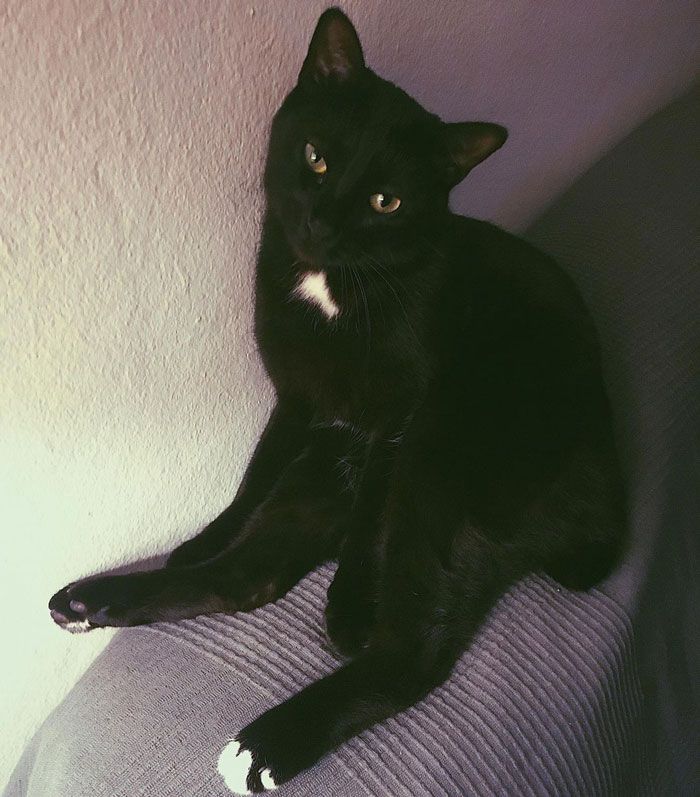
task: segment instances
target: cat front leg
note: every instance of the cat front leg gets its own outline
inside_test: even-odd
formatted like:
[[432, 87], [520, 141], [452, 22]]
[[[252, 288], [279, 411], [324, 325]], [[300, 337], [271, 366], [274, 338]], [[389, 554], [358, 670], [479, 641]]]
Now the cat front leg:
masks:
[[[231, 613], [250, 610], [282, 596], [303, 576], [334, 552], [332, 525], [323, 529], [324, 535], [295, 535], [299, 529], [281, 506], [268, 506], [261, 508], [259, 515], [250, 521], [246, 532], [251, 535], [236, 547], [202, 563], [188, 568], [171, 568], [120, 575], [98, 575], [69, 584], [51, 598], [49, 608], [53, 621], [69, 632], [89, 631], [96, 627], [141, 625], [162, 621], [174, 621], [217, 612]], [[277, 525], [267, 525], [274, 515]]]
[[338, 570], [327, 592], [326, 623], [327, 633], [336, 650], [344, 656], [353, 657], [366, 648], [374, 622], [379, 592], [379, 582], [382, 565], [385, 532], [382, 523], [382, 513], [386, 500], [390, 478], [397, 452], [398, 436], [386, 435], [373, 443], [368, 452], [348, 521], [340, 556]]
[[380, 597], [367, 647], [343, 667], [260, 716], [234, 736], [220, 756], [219, 771], [230, 789], [239, 794], [267, 790], [294, 777], [351, 737], [416, 703], [447, 678], [461, 652], [468, 646], [493, 604], [516, 575], [503, 561], [500, 551], [481, 530], [471, 527], [460, 510], [461, 482], [450, 475], [453, 465], [439, 457], [431, 424], [411, 431], [396, 458], [381, 516], [386, 535], [380, 581]]
[[[96, 575], [70, 584], [57, 592], [49, 601], [50, 614], [55, 623], [71, 633], [90, 631], [95, 628], [144, 625], [162, 621], [175, 621], [218, 612], [231, 613], [253, 609], [279, 597], [294, 583], [294, 574], [299, 573], [297, 580], [304, 574], [298, 557], [293, 568], [285, 552], [275, 549], [273, 539], [257, 535], [235, 552], [228, 552], [196, 566], [180, 569], [170, 568], [119, 575]], [[308, 562], [316, 562], [310, 550]]]
[[[441, 563], [425, 534], [410, 540], [411, 545], [403, 545], [404, 539], [397, 539], [388, 559], [384, 590], [368, 647], [345, 666], [261, 715], [234, 736], [221, 753], [218, 769], [229, 789], [238, 795], [270, 790], [316, 764], [321, 758], [361, 731], [412, 706], [445, 681], [462, 651], [468, 646], [491, 608], [509, 582], [494, 556], [496, 552], [478, 531], [466, 529], [460, 533], [459, 560]], [[438, 520], [446, 519], [446, 515], [438, 513]]]
[[429, 646], [418, 640], [406, 640], [395, 648], [367, 650], [340, 670], [313, 684], [284, 703], [266, 712], [239, 732], [220, 754], [218, 769], [228, 788], [238, 795], [270, 790], [316, 764], [320, 759], [352, 736], [415, 703], [447, 678], [459, 654], [458, 649], [447, 636], [439, 640], [433, 637]]
[[342, 567], [338, 569], [334, 578], [328, 589], [325, 616], [327, 634], [335, 651], [345, 657], [351, 658], [359, 654], [367, 646], [375, 618], [378, 588], [375, 570], [376, 565], [368, 556], [355, 559], [351, 559], [346, 552]]
[[[462, 648], [461, 640], [455, 636], [455, 628], [433, 622], [443, 613], [442, 607], [428, 602], [422, 603], [420, 619], [413, 613], [407, 617], [403, 610], [412, 601], [410, 593], [393, 595], [397, 610], [375, 625], [369, 646], [345, 666], [323, 679], [314, 683], [285, 702], [267, 711], [234, 736], [221, 753], [218, 769], [229, 789], [238, 795], [270, 790], [316, 764], [320, 759], [349, 738], [415, 703], [447, 678]], [[441, 586], [449, 590], [449, 578]]]
[[211, 584], [206, 584], [202, 573], [194, 571], [186, 579], [173, 577], [173, 571], [163, 569], [155, 571], [139, 572], [122, 575], [99, 575], [74, 582], [61, 589], [48, 601], [51, 618], [62, 628], [72, 633], [86, 632], [95, 628], [133, 626], [168, 620], [176, 620], [208, 613], [231, 610], [235, 607], [234, 595]]
[[310, 409], [304, 404], [281, 396], [271, 414], [265, 429], [256, 447], [233, 503], [219, 516], [193, 538], [184, 542], [171, 553], [167, 563], [167, 567], [179, 567], [192, 565], [217, 555], [240, 534], [251, 514], [271, 492], [282, 473], [302, 451], [308, 442], [308, 428], [311, 418]]
[[280, 597], [312, 568], [337, 555], [343, 520], [348, 511], [351, 495], [342, 476], [334, 466], [347, 441], [340, 430], [322, 430], [313, 432], [311, 444], [286, 470], [267, 499], [253, 512], [237, 541], [218, 555], [197, 565], [121, 575], [94, 576], [68, 585], [51, 597], [49, 607], [53, 620], [64, 629], [74, 632], [105, 626], [131, 626], [166, 620], [171, 621], [214, 612], [233, 612], [251, 609]]

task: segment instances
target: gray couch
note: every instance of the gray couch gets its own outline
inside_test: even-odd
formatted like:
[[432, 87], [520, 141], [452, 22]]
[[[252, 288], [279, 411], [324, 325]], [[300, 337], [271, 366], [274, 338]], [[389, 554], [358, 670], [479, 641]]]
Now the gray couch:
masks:
[[[351, 741], [310, 771], [278, 789], [280, 797], [311, 795], [418, 797], [422, 795], [700, 795], [700, 545], [698, 499], [700, 488], [700, 180], [700, 89], [695, 89], [647, 122], [599, 162], [530, 229], [528, 237], [558, 258], [576, 279], [598, 323], [632, 503], [632, 543], [623, 566], [600, 590], [574, 595], [536, 574], [513, 588], [497, 606], [472, 648], [464, 654], [449, 681], [419, 705]], [[215, 769], [221, 745], [250, 719], [337, 665], [323, 638], [322, 613], [332, 567], [327, 565], [301, 582], [284, 600], [247, 615], [210, 617], [121, 631], [29, 744], [4, 797], [191, 797], [228, 795]]]

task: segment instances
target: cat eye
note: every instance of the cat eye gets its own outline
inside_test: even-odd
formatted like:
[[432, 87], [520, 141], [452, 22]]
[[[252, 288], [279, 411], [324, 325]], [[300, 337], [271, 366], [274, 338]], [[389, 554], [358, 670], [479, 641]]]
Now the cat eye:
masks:
[[307, 143], [305, 147], [305, 156], [307, 164], [312, 171], [319, 175], [324, 174], [327, 170], [327, 165], [325, 160], [311, 143]]
[[395, 212], [401, 204], [401, 200], [395, 196], [387, 195], [380, 193], [370, 196], [370, 204], [375, 211], [385, 214]]

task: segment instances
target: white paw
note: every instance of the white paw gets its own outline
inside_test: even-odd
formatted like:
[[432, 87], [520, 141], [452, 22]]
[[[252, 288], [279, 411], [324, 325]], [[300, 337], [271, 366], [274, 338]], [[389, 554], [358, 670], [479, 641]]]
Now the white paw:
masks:
[[73, 634], [82, 633], [89, 631], [94, 627], [89, 620], [85, 619], [85, 620], [74, 621], [70, 621], [63, 625], [63, 629]]
[[[250, 751], [242, 747], [240, 743], [234, 740], [227, 744], [220, 755], [218, 762], [218, 771], [231, 791], [239, 795], [247, 795], [251, 793], [248, 787], [248, 776], [253, 766], [253, 756]], [[268, 768], [262, 768], [259, 770], [255, 769], [262, 785], [265, 790], [273, 790], [277, 785]]]

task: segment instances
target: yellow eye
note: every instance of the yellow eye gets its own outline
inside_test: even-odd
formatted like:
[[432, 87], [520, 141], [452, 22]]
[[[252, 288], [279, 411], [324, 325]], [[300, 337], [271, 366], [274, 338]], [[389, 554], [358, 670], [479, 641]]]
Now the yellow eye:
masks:
[[401, 200], [397, 197], [380, 193], [378, 193], [371, 196], [369, 201], [374, 210], [380, 213], [386, 214], [394, 212], [398, 209], [401, 204]]
[[307, 164], [311, 170], [320, 175], [324, 174], [327, 170], [326, 161], [315, 148], [311, 143], [307, 143], [305, 147], [305, 156]]

